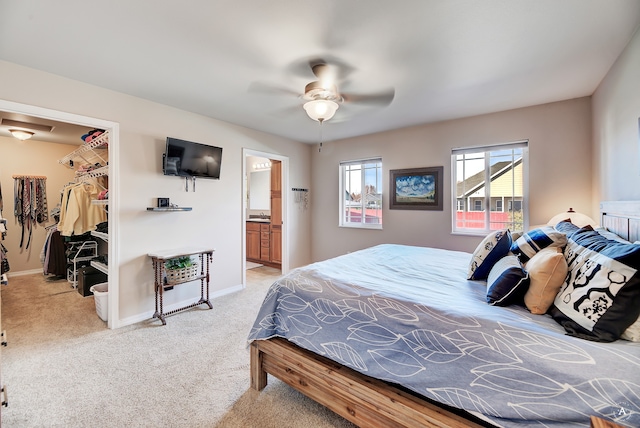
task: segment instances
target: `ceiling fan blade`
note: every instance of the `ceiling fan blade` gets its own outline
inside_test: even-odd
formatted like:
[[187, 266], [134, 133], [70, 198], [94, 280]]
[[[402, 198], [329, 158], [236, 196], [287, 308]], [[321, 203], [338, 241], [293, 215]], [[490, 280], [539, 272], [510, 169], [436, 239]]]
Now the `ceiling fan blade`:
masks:
[[289, 96], [300, 97], [300, 93], [285, 87], [278, 86], [265, 82], [257, 81], [253, 82], [249, 85], [248, 92], [261, 94], [268, 95], [287, 95]]
[[331, 119], [326, 122], [329, 124], [336, 124], [346, 122], [353, 118], [354, 116], [353, 112], [346, 111], [343, 106], [337, 110], [335, 114]]
[[[325, 55], [323, 56], [316, 56], [303, 58], [292, 63], [287, 68], [288, 72], [300, 77], [307, 78], [311, 78], [315, 77], [321, 79], [322, 72], [329, 71], [333, 74], [336, 81], [340, 81], [344, 79], [355, 70], [355, 68], [343, 61], [331, 55]], [[326, 64], [326, 67], [321, 66]]]
[[296, 106], [292, 106], [276, 110], [269, 113], [272, 117], [280, 119], [287, 119], [293, 116], [303, 116], [304, 110], [301, 106], [297, 105]]
[[395, 96], [395, 90], [392, 88], [380, 92], [368, 94], [341, 93], [345, 103], [356, 103], [361, 104], [380, 105], [385, 106], [390, 104], [393, 100]]

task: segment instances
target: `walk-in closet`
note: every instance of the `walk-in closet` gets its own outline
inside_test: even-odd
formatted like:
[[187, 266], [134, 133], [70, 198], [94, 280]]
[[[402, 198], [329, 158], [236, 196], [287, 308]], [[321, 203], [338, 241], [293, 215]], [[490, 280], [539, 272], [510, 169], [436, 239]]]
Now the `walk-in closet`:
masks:
[[[37, 316], [29, 314], [30, 318], [45, 319], [51, 332], [61, 328], [70, 328], [84, 329], [78, 323], [107, 328], [108, 259], [109, 199], [109, 131], [7, 112], [0, 112], [0, 231], [3, 237], [0, 258], [2, 270], [3, 319], [16, 318], [38, 306]], [[30, 300], [31, 307], [21, 306], [20, 310], [6, 305]], [[33, 331], [43, 329], [32, 327]]]

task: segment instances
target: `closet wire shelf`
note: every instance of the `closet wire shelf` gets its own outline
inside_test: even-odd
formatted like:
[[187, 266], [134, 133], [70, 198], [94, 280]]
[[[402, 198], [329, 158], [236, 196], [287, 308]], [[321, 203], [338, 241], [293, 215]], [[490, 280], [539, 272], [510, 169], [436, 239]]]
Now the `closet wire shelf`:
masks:
[[79, 157], [89, 163], [93, 163], [86, 158], [90, 156], [85, 156], [89, 151], [94, 153], [89, 153], [99, 157], [105, 165], [107, 162], [95, 150], [106, 150], [108, 146], [109, 137], [109, 133], [110, 132], [106, 131], [97, 138], [88, 143], [85, 143], [77, 149], [59, 160], [59, 163], [67, 166], [73, 169], [73, 165], [69, 162], [75, 158]]

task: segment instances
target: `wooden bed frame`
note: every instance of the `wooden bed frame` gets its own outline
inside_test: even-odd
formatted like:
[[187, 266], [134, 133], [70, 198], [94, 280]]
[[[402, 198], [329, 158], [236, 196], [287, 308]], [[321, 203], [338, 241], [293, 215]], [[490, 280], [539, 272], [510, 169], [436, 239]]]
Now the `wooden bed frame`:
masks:
[[427, 400], [400, 389], [390, 384], [361, 374], [345, 366], [301, 348], [282, 338], [274, 338], [267, 340], [256, 340], [251, 343], [251, 387], [256, 390], [262, 390], [267, 384], [267, 372], [343, 417], [361, 427], [417, 427], [463, 428], [484, 426], [442, 408]]
[[[491, 424], [476, 418], [465, 412], [463, 416], [415, 394], [408, 392], [393, 385], [361, 374], [345, 366], [301, 348], [281, 338], [274, 338], [267, 340], [256, 340], [251, 343], [251, 388], [260, 391], [267, 385], [267, 373], [272, 375], [360, 427], [428, 427], [451, 428], [491, 426]], [[632, 242], [640, 241], [640, 201], [604, 202], [600, 204], [601, 218], [601, 226]]]

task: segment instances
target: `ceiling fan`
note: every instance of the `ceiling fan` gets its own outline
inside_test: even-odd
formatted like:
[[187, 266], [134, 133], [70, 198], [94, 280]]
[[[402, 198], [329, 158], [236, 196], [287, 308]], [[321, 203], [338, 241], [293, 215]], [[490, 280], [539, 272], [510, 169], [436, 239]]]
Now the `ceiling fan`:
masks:
[[309, 60], [302, 60], [293, 64], [288, 69], [296, 74], [309, 77], [309, 70], [316, 79], [306, 84], [303, 93], [275, 87], [263, 84], [252, 84], [252, 90], [267, 93], [284, 93], [298, 97], [305, 101], [302, 106], [310, 118], [321, 123], [331, 119], [341, 105], [356, 104], [364, 104], [386, 106], [394, 100], [395, 90], [391, 88], [380, 92], [367, 94], [359, 94], [339, 91], [338, 84], [347, 86], [346, 76], [355, 69], [338, 59], [330, 59], [314, 58]]

